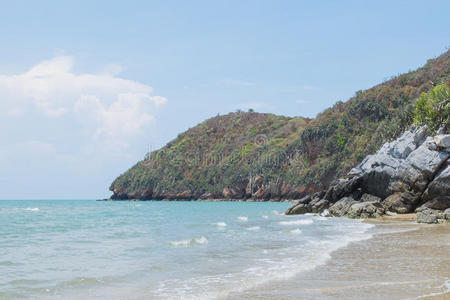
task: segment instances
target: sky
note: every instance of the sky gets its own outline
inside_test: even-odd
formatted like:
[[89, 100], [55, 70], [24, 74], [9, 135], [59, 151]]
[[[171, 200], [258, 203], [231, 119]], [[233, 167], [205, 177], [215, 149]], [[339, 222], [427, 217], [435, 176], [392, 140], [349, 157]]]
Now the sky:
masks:
[[292, 116], [312, 117], [338, 101], [345, 101], [357, 91], [368, 88], [392, 76], [412, 70], [444, 52], [450, 45], [450, 1], [442, 1], [225, 1], [18, 1], [0, 1], [0, 199], [98, 199], [110, 196], [109, 187], [114, 179], [144, 157], [146, 152], [160, 148], [180, 133], [211, 117], [242, 109]]

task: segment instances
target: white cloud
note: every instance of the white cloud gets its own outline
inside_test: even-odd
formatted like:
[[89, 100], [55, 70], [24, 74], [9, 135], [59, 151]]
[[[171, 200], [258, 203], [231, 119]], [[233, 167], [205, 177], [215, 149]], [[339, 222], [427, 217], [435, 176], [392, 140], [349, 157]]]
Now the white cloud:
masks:
[[118, 65], [109, 65], [104, 68], [104, 72], [99, 74], [87, 73], [76, 74], [73, 70], [74, 58], [69, 56], [59, 56], [52, 59], [40, 62], [22, 74], [12, 75], [0, 75], [0, 104], [10, 116], [20, 116], [27, 112], [23, 107], [28, 107], [36, 109], [46, 117], [66, 119], [72, 115], [76, 116], [75, 120], [84, 124], [88, 124], [91, 137], [95, 140], [104, 138], [116, 140], [125, 140], [130, 136], [140, 132], [143, 127], [154, 118], [156, 109], [167, 102], [166, 98], [159, 96], [151, 96], [153, 90], [150, 86], [116, 76], [123, 69]]
[[154, 116], [150, 113], [151, 107], [148, 107], [150, 102], [154, 103], [158, 106], [166, 102], [161, 99], [152, 99], [153, 97], [143, 94], [124, 94], [118, 95], [118, 100], [109, 105], [102, 104], [99, 98], [89, 95], [83, 95], [77, 101], [74, 106], [74, 110], [80, 118], [97, 124], [96, 129], [92, 137], [97, 140], [103, 137], [114, 139], [116, 136], [123, 137], [132, 135], [136, 133], [148, 122], [154, 119]]
[[309, 101], [301, 99], [299, 99], [295, 101], [296, 103], [301, 104], [306, 104], [311, 103]]

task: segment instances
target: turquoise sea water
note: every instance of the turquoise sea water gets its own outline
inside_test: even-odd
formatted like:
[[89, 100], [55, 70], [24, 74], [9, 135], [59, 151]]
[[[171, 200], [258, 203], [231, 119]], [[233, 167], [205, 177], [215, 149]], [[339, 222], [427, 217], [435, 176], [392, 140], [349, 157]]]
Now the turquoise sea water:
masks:
[[270, 202], [127, 202], [67, 201], [41, 201], [0, 201], [0, 299], [208, 299], [226, 297], [229, 292], [249, 289], [270, 281], [287, 279], [326, 262], [331, 252], [352, 242], [369, 238], [368, 229], [372, 226], [356, 220], [323, 217], [315, 215], [287, 216], [280, 214], [291, 204]]

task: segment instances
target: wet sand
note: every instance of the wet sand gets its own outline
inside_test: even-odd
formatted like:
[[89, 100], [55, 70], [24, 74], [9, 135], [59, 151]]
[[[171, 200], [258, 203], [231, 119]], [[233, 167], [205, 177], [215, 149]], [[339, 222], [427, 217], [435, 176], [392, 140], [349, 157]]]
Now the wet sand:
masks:
[[400, 215], [369, 221], [370, 223], [375, 224], [374, 235], [371, 239], [359, 242], [352, 243], [345, 247], [334, 252], [328, 262], [310, 271], [298, 275], [290, 280], [273, 282], [253, 289], [229, 295], [228, 299], [384, 299], [430, 299], [435, 300], [450, 299], [450, 223], [433, 225], [413, 223], [409, 220], [414, 219], [415, 215]]

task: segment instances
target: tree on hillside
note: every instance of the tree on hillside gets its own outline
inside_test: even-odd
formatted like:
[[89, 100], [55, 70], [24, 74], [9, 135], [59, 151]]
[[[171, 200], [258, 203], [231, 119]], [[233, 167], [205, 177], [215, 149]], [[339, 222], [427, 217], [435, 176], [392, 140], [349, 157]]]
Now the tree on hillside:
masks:
[[416, 124], [426, 124], [430, 129], [435, 130], [442, 127], [446, 130], [448, 130], [450, 126], [450, 81], [446, 84], [440, 84], [433, 88], [430, 92], [426, 93], [422, 93], [421, 95], [415, 104], [414, 120]]

